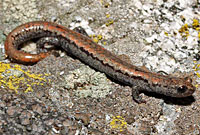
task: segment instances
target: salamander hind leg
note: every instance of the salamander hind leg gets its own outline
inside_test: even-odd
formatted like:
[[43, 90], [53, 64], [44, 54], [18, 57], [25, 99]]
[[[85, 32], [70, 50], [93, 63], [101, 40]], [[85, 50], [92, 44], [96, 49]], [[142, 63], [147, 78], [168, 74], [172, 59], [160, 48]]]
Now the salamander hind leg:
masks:
[[132, 93], [133, 101], [134, 99], [137, 103], [141, 104], [139, 103], [145, 103], [147, 102], [143, 99], [142, 98], [140, 95], [140, 91], [139, 93], [140, 87], [136, 86], [132, 86]]

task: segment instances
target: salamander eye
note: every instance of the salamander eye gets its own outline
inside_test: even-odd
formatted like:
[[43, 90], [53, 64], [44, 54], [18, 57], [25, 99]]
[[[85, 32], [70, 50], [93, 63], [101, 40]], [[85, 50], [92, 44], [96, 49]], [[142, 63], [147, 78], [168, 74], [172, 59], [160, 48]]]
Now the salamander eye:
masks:
[[182, 93], [186, 92], [187, 88], [186, 86], [182, 86], [178, 87], [177, 91], [178, 93]]

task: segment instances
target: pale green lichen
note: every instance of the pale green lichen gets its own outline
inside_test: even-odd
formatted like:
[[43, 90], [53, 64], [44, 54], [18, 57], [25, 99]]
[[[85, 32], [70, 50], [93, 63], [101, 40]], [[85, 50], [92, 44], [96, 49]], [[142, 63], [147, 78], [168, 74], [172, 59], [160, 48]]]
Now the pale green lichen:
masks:
[[104, 73], [97, 72], [87, 66], [82, 66], [82, 67], [73, 71], [71, 71], [69, 75], [65, 76], [66, 84], [65, 83], [65, 88], [75, 90], [75, 95], [79, 96], [80, 97], [87, 97], [100, 98], [104, 97], [111, 92], [111, 81], [107, 79], [107, 78]]
[[9, 22], [12, 20], [17, 20], [18, 22], [31, 21], [32, 21], [33, 18], [37, 18], [39, 13], [37, 5], [37, 1], [35, 0], [28, 0], [30, 1], [22, 0], [16, 0], [12, 1], [8, 0], [6, 0], [2, 3], [3, 11], [5, 11], [5, 15], [4, 19], [3, 17], [4, 21]]

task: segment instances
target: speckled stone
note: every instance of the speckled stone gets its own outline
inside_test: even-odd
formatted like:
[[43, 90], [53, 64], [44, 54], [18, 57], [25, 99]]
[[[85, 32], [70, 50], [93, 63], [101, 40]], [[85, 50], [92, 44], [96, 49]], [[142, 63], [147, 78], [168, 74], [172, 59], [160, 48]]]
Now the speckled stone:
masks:
[[[199, 108], [200, 100], [200, 93], [199, 89], [194, 93], [194, 97], [189, 97], [185, 99], [175, 99], [150, 93], [145, 93], [141, 95], [148, 102], [145, 104], [138, 104], [133, 101], [130, 88], [109, 80], [105, 75], [88, 67], [75, 58], [68, 56], [63, 50], [59, 50], [56, 57], [52, 55], [34, 65], [21, 65], [24, 70], [30, 70], [31, 73], [46, 73], [51, 74], [46, 78], [52, 80], [41, 86], [37, 86], [33, 87], [33, 92], [16, 94], [3, 87], [0, 88], [0, 134], [14, 134], [18, 135], [25, 134], [66, 134], [70, 135], [79, 134], [143, 134], [199, 134], [200, 128]], [[72, 0], [68, 1], [64, 0], [33, 0], [29, 1], [23, 0], [3, 0], [0, 5], [0, 31], [0, 49], [4, 49], [3, 42], [7, 34], [18, 25], [28, 21], [41, 20], [54, 21], [67, 27], [72, 28], [78, 26], [82, 26], [90, 34], [97, 34], [102, 35], [103, 39], [99, 44], [118, 55], [124, 54], [128, 57], [134, 65], [140, 66], [145, 65], [150, 71], [164, 71], [170, 74], [177, 71], [186, 72], [193, 71], [193, 61], [199, 53], [199, 43], [198, 32], [190, 27], [188, 39], [183, 38], [178, 30], [185, 24], [191, 25], [194, 18], [199, 19], [199, 3], [195, 0], [152, 0], [148, 1], [136, 0], [130, 0], [126, 1], [118, 0], [112, 1], [108, 0], [104, 1], [83, 0], [83, 1]], [[120, 131], [120, 128], [113, 128], [110, 124], [113, 118], [112, 116], [122, 116], [127, 123], [127, 127]], [[77, 92], [82, 93], [87, 96], [80, 96]], [[198, 84], [200, 79], [195, 75]], [[8, 60], [1, 60], [5, 62], [11, 62]], [[20, 87], [20, 91], [23, 91], [23, 87]], [[84, 115], [80, 117], [80, 113], [84, 113]], [[113, 23], [108, 25], [107, 24], [113, 21]], [[28, 50], [34, 51], [29, 48]]]

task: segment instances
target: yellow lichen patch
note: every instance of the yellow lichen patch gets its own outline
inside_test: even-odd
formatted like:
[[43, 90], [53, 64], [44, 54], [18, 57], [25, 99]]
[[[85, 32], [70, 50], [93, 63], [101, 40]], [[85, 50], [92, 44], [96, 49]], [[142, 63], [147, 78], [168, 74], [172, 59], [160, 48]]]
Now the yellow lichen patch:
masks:
[[0, 83], [1, 87], [4, 87], [13, 90], [17, 93], [19, 93], [18, 92], [19, 87], [24, 87], [24, 91], [25, 93], [31, 91], [33, 91], [32, 86], [37, 85], [43, 85], [43, 82], [46, 82], [46, 79], [43, 77], [49, 75], [47, 74], [43, 75], [41, 74], [33, 74], [28, 71], [26, 71], [22, 70], [20, 65], [14, 65], [14, 67], [10, 67], [12, 66], [9, 64], [4, 63], [0, 62]]
[[189, 35], [189, 28], [191, 28], [198, 32], [198, 35], [197, 35], [200, 40], [200, 24], [198, 19], [193, 19], [193, 21], [192, 25], [189, 26], [188, 24], [184, 24], [179, 30], [179, 32], [181, 35], [183, 37], [187, 39]]
[[196, 73], [197, 77], [199, 77], [200, 79], [200, 74], [198, 73]]
[[114, 20], [108, 20], [108, 23], [107, 21], [106, 26], [108, 26], [114, 23]]
[[106, 14], [106, 18], [109, 18], [110, 16], [110, 14]]
[[108, 43], [104, 41], [103, 44], [104, 45], [106, 45]]
[[193, 19], [193, 25], [192, 23], [193, 30], [194, 28], [197, 32], [198, 30], [198, 37], [200, 40], [200, 24], [198, 20], [197, 19]]
[[113, 116], [112, 121], [111, 120], [110, 125], [112, 129], [116, 129], [120, 131], [122, 131], [127, 128], [127, 122], [125, 122], [125, 119], [121, 116]]
[[181, 36], [186, 38], [187, 39], [189, 35], [189, 31], [188, 27], [189, 29], [188, 24], [183, 25], [179, 30], [179, 34], [180, 32]]
[[107, 27], [114, 23], [114, 20], [109, 18], [112, 16], [110, 14], [106, 14], [107, 22], [105, 24]]
[[163, 33], [167, 36], [168, 36], [170, 35], [166, 32]]
[[90, 35], [90, 36], [95, 43], [98, 43], [101, 39], [102, 41], [102, 35]]
[[193, 68], [195, 72], [196, 71], [200, 71], [200, 64], [197, 63], [197, 61], [194, 61], [194, 65], [195, 64]]
[[200, 27], [199, 21], [197, 19], [193, 19], [193, 22], [192, 27], [196, 30], [198, 31]]
[[[198, 63], [196, 62], [198, 61], [194, 61], [194, 65], [195, 64], [193, 68], [195, 72], [197, 77], [200, 78], [200, 64]], [[197, 84], [198, 85], [194, 87], [196, 87], [200, 86]]]
[[108, 8], [110, 4], [104, 0], [100, 0], [100, 3], [106, 8]]

